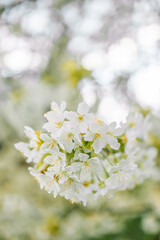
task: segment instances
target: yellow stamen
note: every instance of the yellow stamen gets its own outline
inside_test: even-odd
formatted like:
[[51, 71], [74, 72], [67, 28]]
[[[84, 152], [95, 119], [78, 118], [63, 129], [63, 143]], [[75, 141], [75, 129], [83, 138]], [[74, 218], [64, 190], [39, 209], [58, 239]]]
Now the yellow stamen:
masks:
[[58, 128], [62, 127], [64, 121], [62, 122], [58, 121], [60, 122], [57, 122], [54, 128]]
[[82, 121], [83, 120], [83, 116], [81, 115], [79, 115], [78, 118], [79, 121]]
[[99, 138], [100, 139], [101, 138], [101, 134], [99, 133], [95, 133], [95, 138]]
[[74, 134], [70, 133], [67, 135], [67, 140], [70, 141], [72, 139], [73, 135]]
[[37, 145], [36, 147], [32, 147], [35, 148], [39, 149], [41, 146], [43, 142], [40, 138], [40, 136], [41, 132], [39, 131], [35, 131], [36, 135], [37, 135], [38, 141], [35, 141]]
[[127, 142], [127, 138], [125, 134], [124, 133], [121, 137], [122, 141], [122, 143], [126, 143]]
[[92, 182], [87, 181], [82, 183], [84, 187], [88, 187], [91, 183]]
[[130, 128], [131, 127], [135, 126], [135, 123], [131, 122], [129, 124]]
[[101, 125], [102, 123], [103, 125], [103, 121], [95, 117], [95, 122]]
[[111, 132], [107, 131], [107, 134], [111, 136], [113, 136], [113, 134]]

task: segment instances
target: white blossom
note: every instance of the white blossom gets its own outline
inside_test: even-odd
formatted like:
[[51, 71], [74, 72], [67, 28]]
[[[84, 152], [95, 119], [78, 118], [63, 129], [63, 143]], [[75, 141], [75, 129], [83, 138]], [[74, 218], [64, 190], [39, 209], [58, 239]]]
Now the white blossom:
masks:
[[92, 143], [93, 141], [92, 146], [96, 154], [98, 154], [107, 143], [106, 127], [104, 125], [100, 125], [96, 123], [91, 123], [89, 127], [89, 129], [84, 136], [84, 140], [87, 141], [91, 141]]
[[44, 162], [51, 165], [52, 166], [56, 169], [60, 169], [61, 167], [63, 170], [66, 164], [66, 155], [64, 153], [57, 151], [51, 149], [51, 150], [46, 151], [50, 154], [48, 156], [44, 158]]
[[123, 128], [117, 128], [116, 130], [116, 124], [117, 126], [116, 122], [111, 123], [109, 126], [108, 126], [106, 131], [107, 137], [107, 141], [108, 143], [112, 149], [118, 150], [120, 146], [120, 144], [117, 139], [116, 137], [121, 136], [123, 133]]
[[68, 167], [67, 170], [72, 173], [76, 173], [78, 178], [79, 178], [80, 182], [91, 181], [94, 173], [97, 172], [98, 176], [102, 171], [102, 168], [99, 159], [95, 157], [93, 158], [89, 158], [88, 154], [79, 153], [79, 161], [72, 163], [71, 166]]
[[79, 134], [80, 133], [78, 129], [76, 128], [72, 128], [70, 124], [66, 124], [66, 126], [64, 126], [61, 130], [60, 134], [59, 141], [65, 150], [69, 153], [71, 153], [71, 152], [78, 144], [81, 145], [81, 143], [80, 138], [81, 138]]
[[88, 124], [94, 121], [94, 115], [91, 113], [87, 113], [89, 112], [89, 108], [87, 104], [85, 103], [81, 103], [78, 105], [77, 112], [78, 113], [74, 112], [67, 112], [66, 115], [67, 119], [69, 119], [72, 125], [73, 125], [79, 128], [79, 129], [81, 133], [85, 133], [88, 127]]
[[64, 110], [65, 110], [66, 105], [63, 101], [60, 106], [60, 107], [56, 104], [58, 103], [53, 102], [51, 105], [51, 111], [48, 112], [44, 114], [44, 117], [47, 118], [48, 122], [44, 124], [43, 128], [49, 132], [52, 133], [53, 138], [56, 138], [58, 136], [59, 130], [63, 125], [64, 124], [65, 114]]

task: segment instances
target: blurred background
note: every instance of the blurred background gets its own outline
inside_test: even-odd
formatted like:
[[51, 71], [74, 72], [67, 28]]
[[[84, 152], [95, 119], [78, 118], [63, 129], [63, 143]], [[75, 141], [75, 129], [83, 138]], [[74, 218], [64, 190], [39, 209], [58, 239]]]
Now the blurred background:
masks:
[[83, 240], [160, 240], [160, 186], [159, 181], [148, 181], [132, 190], [116, 194], [112, 200], [105, 199], [85, 207], [71, 203], [59, 197], [55, 199], [45, 191], [40, 190], [39, 186], [28, 173], [28, 165], [14, 148], [14, 143], [25, 140], [23, 130], [25, 124], [39, 130], [44, 122], [43, 114], [50, 109], [50, 103], [54, 100], [59, 103], [63, 100], [67, 101], [68, 109], [75, 110], [79, 101], [85, 101], [96, 114], [108, 123], [112, 121], [123, 122], [130, 110], [138, 111], [144, 114], [150, 113], [152, 117], [151, 123], [153, 135], [153, 144], [159, 151], [157, 159], [157, 169], [159, 169], [160, 163], [160, 0], [36, 0], [0, 0], [0, 240]]

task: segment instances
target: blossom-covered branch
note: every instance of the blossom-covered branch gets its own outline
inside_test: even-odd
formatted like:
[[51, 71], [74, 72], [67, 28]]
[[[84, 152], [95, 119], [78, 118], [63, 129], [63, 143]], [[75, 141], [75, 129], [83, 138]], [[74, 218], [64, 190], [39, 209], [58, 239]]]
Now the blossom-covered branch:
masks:
[[89, 106], [85, 103], [78, 104], [77, 112], [65, 111], [66, 107], [65, 101], [58, 106], [54, 101], [51, 105], [51, 110], [44, 115], [48, 120], [43, 127], [44, 131], [35, 131], [29, 127], [25, 127], [25, 134], [29, 139], [29, 143], [20, 142], [14, 145], [27, 159], [28, 163], [33, 163], [33, 166], [29, 168], [30, 173], [39, 181], [40, 187], [45, 189], [48, 193], [52, 193], [55, 198], [58, 194], [74, 202], [81, 202], [86, 205], [87, 201], [100, 198], [102, 196], [112, 197], [116, 191], [120, 191], [132, 188], [137, 184], [141, 183], [146, 179], [151, 177], [154, 173], [154, 159], [157, 155], [157, 151], [154, 147], [147, 143], [148, 134], [147, 127], [147, 119], [140, 114], [135, 115], [131, 113], [127, 118], [125, 123], [121, 124], [121, 127], [117, 127], [116, 121], [108, 125], [95, 117], [93, 113], [89, 113]]

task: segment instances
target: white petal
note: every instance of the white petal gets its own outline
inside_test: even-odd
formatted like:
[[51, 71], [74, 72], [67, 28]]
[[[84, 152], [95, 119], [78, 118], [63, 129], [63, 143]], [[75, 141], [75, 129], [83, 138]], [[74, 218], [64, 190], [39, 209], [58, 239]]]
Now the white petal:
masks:
[[45, 142], [46, 140], [46, 142], [51, 140], [51, 139], [46, 133], [42, 133], [41, 135], [40, 133], [40, 139], [44, 141]]
[[132, 171], [136, 169], [137, 167], [137, 165], [127, 160], [122, 160], [119, 165], [119, 168], [122, 169], [124, 170], [122, 171]]
[[87, 154], [79, 153], [79, 157], [81, 161], [86, 161], [89, 157]]
[[60, 112], [59, 111], [59, 107], [57, 103], [53, 101], [51, 104], [51, 109], [56, 113]]
[[64, 153], [59, 152], [59, 155], [62, 160], [66, 160], [66, 154]]
[[70, 142], [66, 144], [64, 142], [63, 144], [65, 148], [65, 150], [69, 153], [71, 153], [74, 147], [74, 144], [71, 140]]
[[88, 133], [84, 135], [84, 140], [87, 141], [93, 141], [93, 134], [92, 133]]
[[127, 117], [126, 116], [126, 121], [129, 122], [134, 122], [135, 120], [135, 115], [133, 113], [129, 113]]
[[28, 147], [29, 144], [28, 143], [20, 142], [15, 144], [14, 143], [15, 148], [21, 152], [27, 159], [28, 157], [27, 161], [28, 163], [32, 161], [33, 157], [32, 159], [33, 153], [33, 151], [30, 151]]
[[80, 176], [80, 181], [82, 182], [91, 180], [90, 179], [90, 175], [91, 175], [87, 168], [82, 167], [84, 168], [81, 169]]
[[55, 182], [54, 192], [53, 190], [54, 194], [53, 192], [54, 197], [56, 197], [60, 190], [60, 188], [57, 182]]
[[37, 136], [35, 132], [31, 127], [25, 126], [24, 129], [25, 134], [28, 138], [33, 139], [37, 139], [38, 141]]
[[120, 136], [124, 133], [124, 129], [122, 128], [117, 128], [114, 133], [114, 136]]
[[72, 172], [76, 172], [80, 170], [82, 167], [82, 163], [79, 162], [73, 163], [72, 162], [71, 166], [65, 168], [68, 170]]
[[87, 123], [83, 122], [82, 121], [79, 125], [79, 128], [81, 133], [85, 133], [87, 131], [88, 125]]
[[96, 133], [101, 131], [103, 128], [103, 127], [98, 124], [94, 122], [94, 123], [89, 124], [89, 128], [92, 133]]
[[113, 122], [109, 124], [108, 128], [109, 132], [113, 132], [115, 129], [117, 124], [115, 123], [117, 122]]
[[94, 115], [91, 113], [87, 113], [84, 118], [87, 123], [93, 123], [94, 121]]
[[101, 140], [97, 139], [96, 139], [92, 145], [93, 148], [96, 154], [98, 154], [102, 149], [105, 145]]
[[88, 113], [89, 109], [89, 106], [85, 103], [83, 102], [79, 104], [77, 110], [77, 111], [80, 115], [84, 115], [84, 114]]
[[71, 120], [75, 119], [78, 115], [76, 112], [70, 111], [66, 111], [65, 113], [65, 117], [69, 120]]
[[44, 162], [48, 164], [54, 164], [55, 161], [54, 160], [53, 156], [49, 155], [51, 156], [48, 156], [44, 158]]
[[52, 139], [57, 140], [57, 139], [61, 133], [59, 128], [55, 128], [52, 130], [51, 137]]
[[120, 146], [120, 144], [116, 138], [115, 137], [111, 137], [112, 140], [111, 140], [109, 144], [112, 149], [118, 150]]
[[116, 189], [117, 187], [117, 178], [116, 174], [114, 174], [108, 178], [105, 183], [106, 183], [107, 186], [111, 189]]
[[55, 130], [55, 126], [54, 123], [48, 122], [43, 125], [43, 129], [48, 130], [46, 131], [51, 132]]
[[28, 148], [28, 143], [21, 142], [17, 142], [19, 143], [14, 144], [15, 148], [21, 152], [25, 152]]
[[64, 101], [62, 101], [60, 105], [60, 109], [62, 113], [65, 109], [66, 107], [66, 102]]

